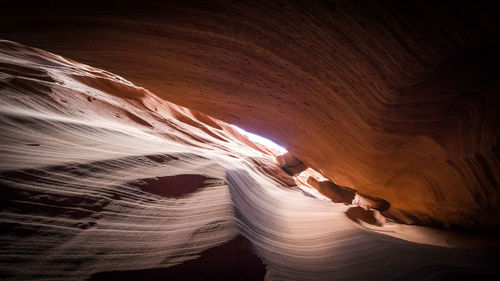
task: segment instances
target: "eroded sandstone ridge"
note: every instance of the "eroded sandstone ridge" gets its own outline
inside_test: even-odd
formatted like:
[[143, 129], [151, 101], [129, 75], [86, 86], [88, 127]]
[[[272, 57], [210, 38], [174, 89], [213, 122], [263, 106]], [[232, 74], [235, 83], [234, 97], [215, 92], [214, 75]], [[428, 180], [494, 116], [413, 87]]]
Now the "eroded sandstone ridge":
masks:
[[[431, 228], [394, 223], [381, 217], [377, 211], [330, 201], [300, 186], [273, 161], [276, 152], [250, 140], [233, 126], [198, 112], [162, 100], [151, 92], [109, 72], [76, 62], [58, 55], [9, 41], [0, 41], [0, 279], [11, 280], [185, 280], [338, 280], [436, 280], [445, 279], [496, 280], [500, 274], [498, 239], [489, 241], [482, 236], [463, 236]], [[360, 205], [370, 202], [357, 200]]]
[[470, 228], [498, 228], [500, 199], [498, 183], [500, 175], [498, 159], [499, 119], [499, 10], [489, 1], [388, 1], [341, 1], [317, 3], [286, 1], [192, 3], [184, 1], [87, 1], [38, 1], [28, 6], [17, 1], [4, 1], [0, 13], [0, 37], [43, 48], [116, 73], [168, 100], [208, 114], [278, 141], [301, 160], [336, 183], [389, 201], [398, 218], [407, 222], [446, 227], [454, 225]]

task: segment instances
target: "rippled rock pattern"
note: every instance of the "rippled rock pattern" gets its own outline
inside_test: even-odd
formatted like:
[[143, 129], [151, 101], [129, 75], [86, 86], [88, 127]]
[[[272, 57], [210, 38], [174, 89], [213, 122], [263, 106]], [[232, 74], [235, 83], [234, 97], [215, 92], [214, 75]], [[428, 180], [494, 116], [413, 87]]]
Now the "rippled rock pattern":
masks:
[[[278, 141], [301, 160], [339, 185], [349, 187], [365, 194], [385, 199], [398, 211], [395, 216], [410, 223], [447, 227], [455, 225], [472, 229], [499, 229], [499, 147], [499, 73], [500, 15], [494, 1], [313, 1], [265, 1], [193, 3], [189, 1], [60, 1], [40, 1], [27, 5], [19, 1], [5, 1], [0, 12], [0, 37], [43, 48], [116, 73], [168, 100], [208, 114]], [[85, 84], [87, 77], [74, 78]]]
[[[471, 249], [454, 248], [449, 236], [442, 236], [415, 226], [388, 224], [381, 228], [356, 224], [345, 215], [350, 207], [304, 195], [289, 176], [273, 161], [275, 153], [241, 135], [231, 126], [201, 113], [171, 104], [116, 75], [46, 52], [7, 41], [0, 41], [0, 158], [0, 225], [0, 278], [8, 280], [120, 280], [124, 278], [159, 280], [223, 280], [237, 277], [241, 280], [419, 280], [454, 279], [460, 277], [483, 280], [499, 278], [498, 247]], [[457, 245], [469, 247], [471, 239]]]

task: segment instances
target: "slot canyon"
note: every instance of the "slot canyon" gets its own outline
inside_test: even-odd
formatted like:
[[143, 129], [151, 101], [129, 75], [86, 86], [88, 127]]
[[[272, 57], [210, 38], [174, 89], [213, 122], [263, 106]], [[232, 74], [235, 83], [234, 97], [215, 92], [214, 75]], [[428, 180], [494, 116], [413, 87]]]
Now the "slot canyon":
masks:
[[500, 280], [500, 92], [500, 9], [494, 1], [341, 1], [243, 1], [77, 0], [22, 1], [0, 0], [0, 280]]

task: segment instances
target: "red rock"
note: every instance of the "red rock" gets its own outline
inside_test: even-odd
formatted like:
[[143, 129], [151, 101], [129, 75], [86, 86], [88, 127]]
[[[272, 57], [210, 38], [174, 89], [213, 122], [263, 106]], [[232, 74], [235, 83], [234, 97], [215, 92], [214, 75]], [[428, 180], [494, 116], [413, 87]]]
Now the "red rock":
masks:
[[302, 161], [288, 152], [284, 154], [276, 156], [276, 160], [277, 160], [279, 166], [286, 172], [291, 175], [297, 175], [301, 172], [308, 168], [307, 167]]
[[308, 177], [307, 183], [316, 189], [322, 194], [333, 201], [333, 202], [340, 203], [352, 204], [353, 201], [356, 195], [356, 191], [348, 188], [337, 185], [330, 181], [319, 181], [312, 177]]
[[377, 210], [365, 209], [359, 206], [355, 206], [357, 207], [352, 207], [350, 208], [346, 211], [346, 215], [354, 221], [359, 220], [372, 225], [381, 226], [385, 223], [385, 219]]
[[254, 157], [249, 159], [255, 166], [259, 171], [265, 174], [274, 179], [279, 183], [285, 186], [292, 187], [297, 185], [295, 182], [294, 178], [279, 167], [275, 165], [275, 163], [267, 158], [258, 157]]
[[[103, 5], [98, 1], [85, 2], [85, 9], [76, 8], [75, 1], [55, 1], [52, 6], [37, 0], [26, 7], [11, 0], [0, 10], [0, 37], [45, 49], [118, 74], [170, 101], [279, 141], [294, 155], [340, 185], [350, 187], [364, 194], [384, 198], [395, 208], [422, 218], [426, 217], [470, 228], [500, 228], [499, 154], [498, 73], [500, 58], [498, 54], [500, 17], [493, 1], [433, 1], [425, 5], [417, 1], [395, 1], [382, 6], [369, 1], [348, 1], [295, 4], [277, 5], [274, 1], [198, 4], [187, 1], [164, 1], [152, 4], [147, 1], [130, 1], [115, 5]], [[92, 82], [95, 87], [112, 93], [117, 86], [104, 80]]]
[[375, 209], [381, 211], [385, 211], [389, 209], [390, 207], [390, 203], [383, 199], [363, 194], [357, 193], [355, 198], [353, 202], [353, 204], [361, 206], [367, 208]]

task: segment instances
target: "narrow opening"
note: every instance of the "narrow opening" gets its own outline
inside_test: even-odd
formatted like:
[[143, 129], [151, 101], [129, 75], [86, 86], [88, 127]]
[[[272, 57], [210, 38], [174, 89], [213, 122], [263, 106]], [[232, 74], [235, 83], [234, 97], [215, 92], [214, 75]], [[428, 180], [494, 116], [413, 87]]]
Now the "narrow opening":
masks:
[[248, 132], [234, 125], [232, 125], [240, 134], [244, 135], [250, 139], [250, 140], [258, 143], [264, 146], [273, 152], [276, 151], [278, 152], [275, 154], [282, 154], [287, 152], [287, 150], [283, 147], [277, 144], [273, 141], [253, 133]]
[[[329, 180], [321, 174], [312, 168], [308, 168], [297, 175], [293, 177], [297, 185], [301, 190], [315, 198], [322, 200], [331, 201], [331, 200], [323, 195], [317, 190], [307, 183], [308, 177], [313, 177], [320, 181]], [[232, 125], [239, 133], [247, 137], [252, 141], [260, 144], [264, 146], [271, 151], [276, 152], [275, 154], [278, 155], [283, 154], [287, 152], [287, 150], [273, 141], [266, 138], [250, 132], [244, 130], [234, 125]]]

